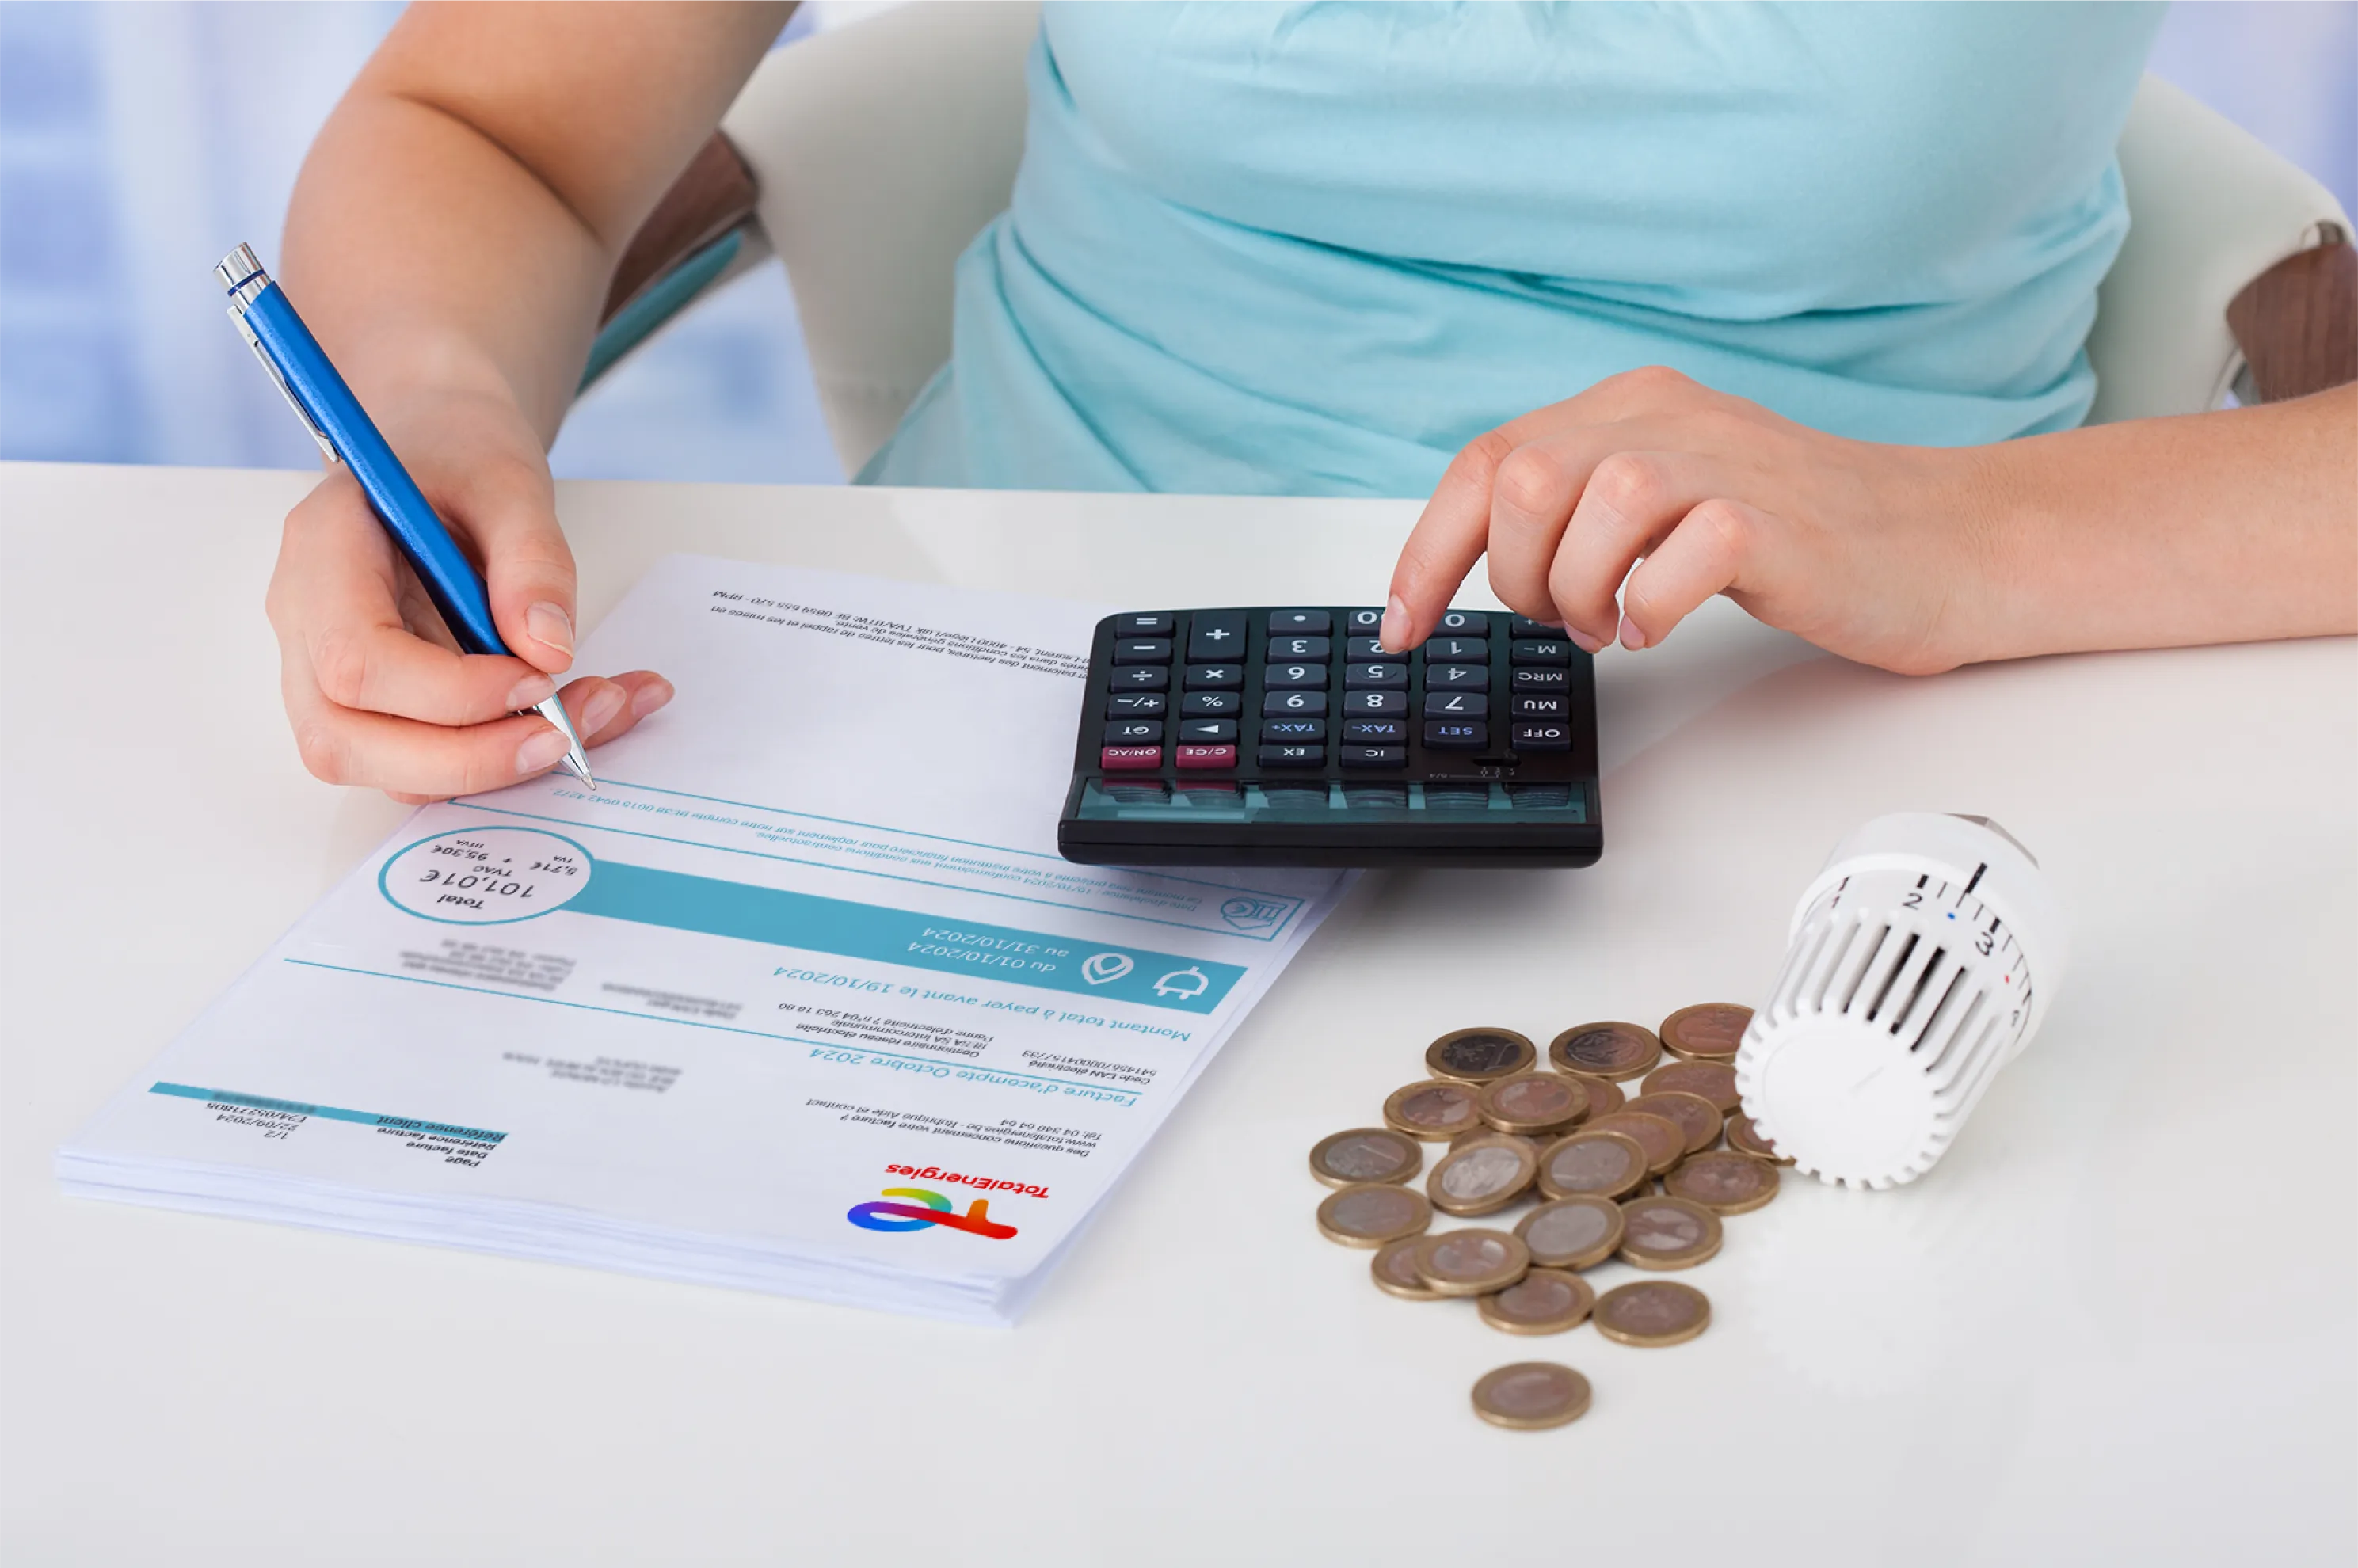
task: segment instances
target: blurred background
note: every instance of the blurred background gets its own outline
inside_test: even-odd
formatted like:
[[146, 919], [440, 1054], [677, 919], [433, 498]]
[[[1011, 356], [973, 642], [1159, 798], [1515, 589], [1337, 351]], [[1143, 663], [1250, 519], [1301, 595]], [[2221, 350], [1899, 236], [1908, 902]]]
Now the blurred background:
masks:
[[[401, 7], [381, 0], [0, 0], [0, 459], [310, 468], [316, 453], [224, 320], [210, 265], [242, 239], [275, 260], [285, 204], [308, 139]], [[571, 415], [551, 459], [563, 477], [826, 482], [842, 478], [825, 435], [783, 273], [773, 260], [716, 295], [602, 381]], [[2149, 65], [2320, 178], [2349, 211], [2358, 211], [2358, 1], [2177, 0]], [[804, 6], [776, 47], [881, 7], [846, 0]]]

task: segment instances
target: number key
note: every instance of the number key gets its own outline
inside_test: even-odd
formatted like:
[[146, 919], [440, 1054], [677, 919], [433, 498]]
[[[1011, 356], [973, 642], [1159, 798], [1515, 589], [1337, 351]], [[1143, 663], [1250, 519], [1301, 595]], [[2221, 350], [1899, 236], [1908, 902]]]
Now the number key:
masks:
[[1271, 662], [1288, 661], [1325, 662], [1330, 655], [1331, 639], [1325, 636], [1288, 636], [1270, 638], [1265, 657]]
[[1345, 684], [1347, 689], [1391, 689], [1405, 690], [1408, 683], [1408, 667], [1402, 664], [1370, 664], [1347, 665]]
[[1271, 665], [1264, 671], [1263, 685], [1265, 690], [1310, 689], [1324, 689], [1328, 682], [1328, 666], [1323, 664], [1293, 664], [1290, 665]]
[[1327, 694], [1322, 690], [1295, 690], [1266, 692], [1261, 715], [1266, 718], [1298, 717], [1324, 717], [1327, 710]]
[[1428, 666], [1425, 676], [1425, 687], [1428, 691], [1447, 690], [1485, 690], [1488, 684], [1488, 672], [1486, 666], [1444, 665]]
[[1345, 694], [1342, 708], [1344, 713], [1354, 718], [1366, 718], [1404, 716], [1408, 710], [1407, 696], [1404, 692], [1394, 690], [1357, 690]]
[[1424, 644], [1425, 657], [1429, 665], [1454, 664], [1487, 664], [1490, 655], [1487, 640], [1469, 638], [1433, 638]]

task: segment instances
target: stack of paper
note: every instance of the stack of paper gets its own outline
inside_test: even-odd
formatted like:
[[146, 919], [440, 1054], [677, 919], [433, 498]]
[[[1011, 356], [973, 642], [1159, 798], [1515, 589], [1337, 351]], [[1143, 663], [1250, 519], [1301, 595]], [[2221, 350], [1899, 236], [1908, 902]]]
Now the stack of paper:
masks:
[[74, 1194], [262, 1218], [968, 1319], [1011, 1320], [1200, 1070], [1333, 904], [1343, 878], [1317, 871], [1150, 873], [1073, 866], [1053, 851], [1096, 609], [676, 556], [658, 565], [581, 650], [583, 670], [660, 669], [677, 686], [675, 703], [597, 756], [596, 794], [562, 776], [417, 811], [59, 1154], [60, 1180]]

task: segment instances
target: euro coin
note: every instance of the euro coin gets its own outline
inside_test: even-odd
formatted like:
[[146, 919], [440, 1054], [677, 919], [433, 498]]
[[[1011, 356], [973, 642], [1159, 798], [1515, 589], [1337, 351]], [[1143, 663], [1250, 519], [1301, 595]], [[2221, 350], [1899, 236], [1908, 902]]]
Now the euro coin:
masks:
[[1442, 1299], [1414, 1273], [1411, 1254], [1419, 1238], [1412, 1236], [1386, 1243], [1378, 1249], [1371, 1260], [1370, 1271], [1376, 1287], [1390, 1295], [1409, 1300], [1426, 1301]]
[[1712, 1147], [1718, 1141], [1723, 1125], [1722, 1114], [1702, 1097], [1682, 1091], [1661, 1091], [1642, 1094], [1628, 1101], [1622, 1114], [1640, 1114], [1659, 1116], [1676, 1124], [1682, 1134], [1682, 1153], [1689, 1155]]
[[1531, 1041], [1516, 1032], [1494, 1028], [1476, 1028], [1454, 1032], [1434, 1041], [1424, 1054], [1428, 1071], [1436, 1078], [1479, 1085], [1529, 1071], [1536, 1063], [1536, 1050]]
[[1423, 1152], [1415, 1139], [1387, 1129], [1356, 1129], [1328, 1136], [1314, 1147], [1309, 1157], [1310, 1170], [1315, 1178], [1332, 1188], [1364, 1183], [1391, 1183], [1407, 1181], [1421, 1172]]
[[1708, 1208], [1682, 1197], [1654, 1195], [1632, 1198], [1623, 1203], [1624, 1234], [1617, 1256], [1639, 1268], [1653, 1271], [1674, 1271], [1693, 1267], [1713, 1257], [1720, 1249], [1724, 1234], [1717, 1217]]
[[1753, 1013], [1751, 1009], [1732, 1004], [1708, 1003], [1682, 1008], [1664, 1020], [1659, 1036], [1663, 1046], [1676, 1055], [1689, 1060], [1733, 1061]]
[[1389, 1128], [1413, 1138], [1430, 1141], [1445, 1141], [1465, 1131], [1482, 1126], [1476, 1089], [1458, 1083], [1426, 1080], [1404, 1086], [1386, 1099], [1382, 1115]]
[[1489, 1126], [1502, 1132], [1524, 1134], [1554, 1132], [1569, 1127], [1588, 1113], [1588, 1093], [1579, 1081], [1553, 1072], [1532, 1072], [1498, 1080], [1484, 1087], [1476, 1099], [1480, 1116]]
[[1401, 1186], [1386, 1184], [1363, 1184], [1344, 1187], [1331, 1194], [1318, 1207], [1316, 1218], [1320, 1231], [1329, 1239], [1347, 1246], [1374, 1248], [1402, 1238], [1420, 1235], [1431, 1225], [1432, 1207], [1422, 1195]]
[[1681, 1282], [1657, 1280], [1631, 1282], [1605, 1292], [1595, 1304], [1592, 1315], [1599, 1332], [1617, 1342], [1636, 1346], [1664, 1346], [1693, 1339], [1710, 1325], [1710, 1303], [1703, 1292]]
[[1790, 1166], [1796, 1162], [1790, 1157], [1782, 1155], [1771, 1141], [1761, 1135], [1750, 1116], [1740, 1113], [1729, 1117], [1726, 1126], [1726, 1141], [1730, 1149], [1745, 1154], [1766, 1160], [1778, 1166]]
[[1543, 1195], [1552, 1200], [1585, 1195], [1616, 1198], [1633, 1191], [1646, 1180], [1648, 1158], [1644, 1148], [1626, 1133], [1584, 1129], [1551, 1144], [1540, 1156], [1536, 1180]]
[[1588, 1410], [1592, 1394], [1587, 1379], [1571, 1368], [1552, 1363], [1531, 1362], [1501, 1367], [1486, 1375], [1473, 1387], [1472, 1400], [1476, 1415], [1494, 1425], [1517, 1430], [1540, 1430], [1568, 1424]]
[[1491, 1326], [1509, 1333], [1532, 1335], [1558, 1333], [1575, 1327], [1587, 1317], [1595, 1299], [1595, 1290], [1576, 1274], [1555, 1270], [1533, 1268], [1517, 1283], [1477, 1299], [1477, 1309], [1482, 1319]]
[[1427, 1182], [1427, 1195], [1435, 1207], [1460, 1217], [1483, 1215], [1506, 1207], [1530, 1187], [1536, 1174], [1537, 1157], [1523, 1140], [1510, 1135], [1495, 1134], [1454, 1146], [1435, 1165]]
[[1587, 1116], [1590, 1119], [1615, 1112], [1623, 1108], [1627, 1096], [1619, 1085], [1608, 1079], [1583, 1074], [1565, 1074], [1581, 1085], [1588, 1096], [1589, 1108]]
[[1691, 1201], [1722, 1216], [1748, 1212], [1764, 1206], [1776, 1197], [1781, 1181], [1777, 1168], [1768, 1162], [1731, 1151], [1716, 1151], [1690, 1156], [1664, 1178], [1664, 1189], [1671, 1196]]
[[1645, 1152], [1648, 1174], [1659, 1174], [1670, 1169], [1684, 1155], [1686, 1144], [1685, 1130], [1665, 1117], [1625, 1109], [1607, 1116], [1591, 1119], [1583, 1128], [1583, 1131], [1608, 1130], [1617, 1132], [1635, 1141]]
[[1640, 1076], [1658, 1063], [1662, 1044], [1654, 1033], [1632, 1022], [1605, 1022], [1580, 1025], [1558, 1034], [1549, 1046], [1549, 1061], [1559, 1072], [1620, 1080]]
[[1530, 1253], [1521, 1239], [1509, 1233], [1489, 1228], [1462, 1228], [1423, 1236], [1410, 1254], [1413, 1270], [1431, 1290], [1444, 1296], [1473, 1296], [1501, 1290], [1520, 1280], [1530, 1267]]
[[1734, 1067], [1723, 1062], [1678, 1060], [1659, 1067], [1645, 1077], [1641, 1087], [1643, 1094], [1673, 1091], [1693, 1094], [1710, 1103], [1724, 1118], [1738, 1110], [1740, 1104]]
[[1525, 1145], [1536, 1155], [1552, 1140], [1552, 1135], [1546, 1137], [1500, 1133], [1486, 1125], [1480, 1125], [1452, 1139], [1447, 1148], [1453, 1152], [1475, 1141], [1494, 1138], [1509, 1138]]
[[1625, 1229], [1619, 1204], [1606, 1197], [1577, 1195], [1544, 1203], [1528, 1215], [1516, 1226], [1516, 1234], [1523, 1239], [1536, 1267], [1557, 1270], [1583, 1270], [1602, 1262], [1617, 1251]]

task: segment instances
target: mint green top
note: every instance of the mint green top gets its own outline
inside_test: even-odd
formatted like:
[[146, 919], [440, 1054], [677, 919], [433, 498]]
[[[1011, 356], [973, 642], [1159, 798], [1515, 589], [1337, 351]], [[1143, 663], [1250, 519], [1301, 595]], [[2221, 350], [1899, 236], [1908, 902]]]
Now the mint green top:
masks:
[[1485, 429], [1627, 369], [1659, 362], [1826, 431], [1885, 441], [1962, 445], [2076, 426], [2094, 390], [2083, 347], [2103, 278], [2128, 226], [2114, 151], [2163, 7], [2149, 4], [1448, 5], [1048, 4], [1030, 65], [1027, 142], [1011, 203], [958, 261], [954, 355], [860, 477], [877, 483], [1415, 497], [1429, 492], [1454, 450]]

